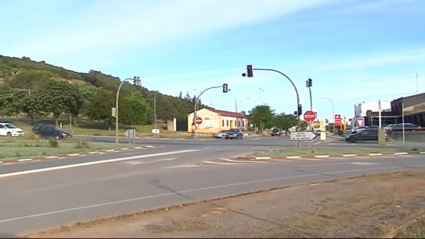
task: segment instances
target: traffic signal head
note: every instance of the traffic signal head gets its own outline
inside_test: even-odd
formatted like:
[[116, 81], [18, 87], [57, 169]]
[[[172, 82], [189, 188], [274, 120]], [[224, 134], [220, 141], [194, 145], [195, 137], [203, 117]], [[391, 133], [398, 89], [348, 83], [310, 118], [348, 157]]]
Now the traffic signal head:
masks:
[[223, 85], [223, 93], [227, 93], [228, 91], [228, 85], [229, 84], [225, 83]]
[[298, 107], [298, 116], [301, 116], [302, 112], [302, 104], [299, 104]]
[[247, 77], [253, 77], [253, 70], [252, 65], [247, 65]]
[[309, 87], [312, 87], [312, 79], [310, 78], [309, 77], [306, 83], [306, 85], [309, 89]]

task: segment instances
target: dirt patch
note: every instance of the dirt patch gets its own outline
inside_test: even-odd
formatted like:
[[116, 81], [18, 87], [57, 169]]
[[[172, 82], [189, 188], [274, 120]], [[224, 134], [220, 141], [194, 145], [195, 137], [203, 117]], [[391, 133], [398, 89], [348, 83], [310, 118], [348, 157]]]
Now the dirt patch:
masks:
[[289, 237], [364, 237], [395, 236], [394, 231], [400, 228], [416, 216], [425, 214], [425, 171], [411, 171], [379, 175], [366, 176], [291, 187], [227, 198], [174, 207], [167, 210], [160, 210], [117, 217], [66, 227], [26, 236], [30, 238], [87, 237], [118, 237], [122, 238], [147, 237], [163, 238], [190, 237], [264, 237], [268, 238]]

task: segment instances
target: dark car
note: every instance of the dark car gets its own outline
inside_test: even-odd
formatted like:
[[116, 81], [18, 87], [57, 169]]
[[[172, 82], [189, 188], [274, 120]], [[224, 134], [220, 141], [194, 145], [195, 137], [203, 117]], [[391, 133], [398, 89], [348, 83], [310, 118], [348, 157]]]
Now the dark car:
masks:
[[421, 130], [421, 127], [415, 124], [409, 123], [398, 123], [400, 124], [395, 124], [388, 128], [389, 133], [390, 132], [395, 131], [402, 131], [404, 127], [404, 131], [414, 131]]
[[[346, 142], [350, 142], [354, 143], [358, 141], [378, 141], [378, 128], [364, 128], [366, 129], [359, 130], [350, 134], [346, 137]], [[387, 134], [385, 134], [385, 138], [387, 139]]]
[[225, 134], [225, 138], [228, 139], [243, 139], [243, 133], [241, 129], [230, 129], [232, 130], [228, 130]]
[[279, 128], [274, 128], [271, 133], [271, 136], [281, 136], [283, 134], [283, 130]]
[[54, 138], [59, 140], [60, 139], [72, 138], [72, 136], [70, 133], [66, 132], [60, 128], [57, 127], [52, 125], [37, 125], [33, 127], [32, 132], [33, 132], [41, 137], [46, 138]]

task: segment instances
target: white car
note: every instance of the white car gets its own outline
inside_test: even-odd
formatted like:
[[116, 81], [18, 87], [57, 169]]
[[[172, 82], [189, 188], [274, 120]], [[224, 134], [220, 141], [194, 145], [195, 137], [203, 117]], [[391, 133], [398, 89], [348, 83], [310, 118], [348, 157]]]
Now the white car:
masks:
[[22, 136], [24, 135], [24, 131], [21, 129], [17, 127], [12, 124], [8, 123], [0, 123], [0, 136]]

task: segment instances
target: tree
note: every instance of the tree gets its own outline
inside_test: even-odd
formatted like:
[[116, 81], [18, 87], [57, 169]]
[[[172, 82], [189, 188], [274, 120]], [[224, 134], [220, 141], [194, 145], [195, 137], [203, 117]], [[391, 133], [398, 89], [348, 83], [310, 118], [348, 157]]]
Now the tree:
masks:
[[43, 84], [43, 88], [44, 88], [41, 92], [43, 93], [43, 97], [45, 108], [45, 112], [49, 112], [53, 114], [55, 121], [56, 125], [58, 125], [58, 120], [60, 115], [65, 112], [74, 113], [80, 109], [76, 110], [79, 106], [79, 103], [75, 103], [76, 97], [80, 97], [79, 92], [78, 94], [78, 89], [74, 86], [66, 82], [54, 81], [48, 81]]
[[148, 113], [150, 109], [147, 103], [139, 98], [132, 94], [128, 94], [123, 96], [120, 100], [119, 105], [119, 123], [130, 125], [145, 125], [148, 121]]
[[85, 96], [78, 86], [73, 85], [69, 85], [68, 90], [69, 90], [68, 94], [69, 94], [70, 99], [66, 104], [66, 113], [70, 114], [72, 118], [72, 123], [74, 126], [76, 125], [78, 116], [83, 108], [86, 101], [85, 100]]
[[287, 115], [285, 113], [281, 113], [275, 116], [275, 126], [278, 128], [280, 128], [286, 131], [287, 130], [294, 126], [295, 126], [298, 124], [298, 120], [296, 116], [291, 114]]
[[87, 116], [89, 120], [94, 121], [102, 121], [106, 123], [111, 126], [113, 121], [112, 112], [112, 107], [115, 107], [115, 96], [112, 92], [102, 89], [97, 92], [90, 100], [88, 104], [86, 104], [83, 110], [83, 115]]
[[10, 116], [14, 114], [19, 113], [21, 110], [21, 106], [22, 100], [21, 102], [22, 95], [18, 89], [13, 89], [5, 87], [1, 88], [0, 89], [0, 115]]
[[250, 118], [252, 122], [253, 123], [259, 127], [259, 131], [262, 133], [265, 127], [272, 127], [274, 123], [274, 110], [271, 109], [270, 106], [266, 105], [259, 105], [255, 107], [250, 111], [249, 110], [250, 116]]

